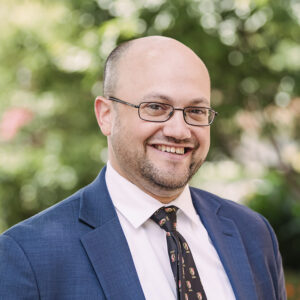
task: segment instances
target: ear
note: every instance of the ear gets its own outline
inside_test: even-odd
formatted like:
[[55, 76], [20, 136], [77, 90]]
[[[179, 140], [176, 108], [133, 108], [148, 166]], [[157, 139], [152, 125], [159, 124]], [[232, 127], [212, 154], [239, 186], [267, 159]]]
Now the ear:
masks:
[[112, 112], [112, 106], [110, 101], [105, 98], [101, 96], [98, 96], [95, 100], [94, 109], [98, 124], [102, 132], [105, 136], [109, 136], [111, 133]]

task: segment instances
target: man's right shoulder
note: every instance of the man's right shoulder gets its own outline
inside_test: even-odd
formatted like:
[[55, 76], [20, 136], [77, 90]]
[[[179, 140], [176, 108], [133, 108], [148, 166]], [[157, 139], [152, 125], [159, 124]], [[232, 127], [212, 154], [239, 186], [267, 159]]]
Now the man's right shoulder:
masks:
[[56, 232], [61, 228], [65, 228], [73, 225], [78, 219], [78, 215], [80, 203], [80, 199], [83, 189], [80, 189], [72, 195], [67, 198], [48, 208], [40, 212], [25, 220], [18, 223], [2, 233], [2, 235], [11, 237], [12, 239], [19, 240], [23, 240], [33, 236], [40, 237], [47, 234], [48, 236], [51, 235], [51, 232]]

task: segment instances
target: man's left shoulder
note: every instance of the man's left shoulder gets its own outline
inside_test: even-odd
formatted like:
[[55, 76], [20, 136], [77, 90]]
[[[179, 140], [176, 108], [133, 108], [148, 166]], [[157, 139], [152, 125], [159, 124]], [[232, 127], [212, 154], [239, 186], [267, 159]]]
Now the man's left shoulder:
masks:
[[193, 201], [199, 202], [202, 205], [208, 206], [212, 208], [217, 208], [221, 207], [223, 208], [227, 208], [231, 210], [233, 209], [239, 211], [245, 211], [243, 212], [248, 213], [253, 214], [251, 213], [258, 214], [243, 204], [227, 199], [221, 197], [217, 195], [207, 191], [205, 191], [201, 189], [193, 187], [190, 187], [191, 194]]
[[212, 193], [199, 189], [191, 187], [190, 189], [193, 202], [196, 209], [201, 210], [203, 209], [211, 212], [223, 217], [228, 218], [239, 224], [249, 224], [250, 221], [253, 226], [264, 227], [270, 227], [268, 221], [260, 214], [254, 211], [245, 205], [240, 203], [235, 202], [218, 196]]
[[254, 239], [256, 240], [256, 244], [260, 247], [265, 247], [268, 245], [278, 254], [278, 245], [275, 233], [268, 221], [265, 217], [242, 204], [237, 203], [233, 201], [222, 198], [214, 194], [195, 188], [191, 188], [191, 194], [194, 206], [204, 224], [212, 223], [216, 222], [222, 224], [221, 227], [229, 223], [231, 227], [238, 231], [241, 236], [243, 236], [243, 240], [248, 242]]

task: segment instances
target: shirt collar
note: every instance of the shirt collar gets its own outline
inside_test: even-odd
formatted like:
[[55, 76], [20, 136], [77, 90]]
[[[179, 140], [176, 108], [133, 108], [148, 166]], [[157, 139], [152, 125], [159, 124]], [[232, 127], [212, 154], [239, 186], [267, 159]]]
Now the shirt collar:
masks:
[[166, 205], [163, 204], [156, 199], [147, 194], [135, 185], [120, 175], [111, 165], [108, 160], [106, 173], [105, 177], [108, 190], [115, 208], [136, 228], [140, 227], [145, 222], [149, 219], [156, 210], [163, 206], [176, 205], [179, 209], [178, 214], [182, 213], [188, 218], [194, 222], [200, 221], [192, 202], [190, 191], [188, 185], [186, 185], [182, 193], [174, 200], [170, 203]]

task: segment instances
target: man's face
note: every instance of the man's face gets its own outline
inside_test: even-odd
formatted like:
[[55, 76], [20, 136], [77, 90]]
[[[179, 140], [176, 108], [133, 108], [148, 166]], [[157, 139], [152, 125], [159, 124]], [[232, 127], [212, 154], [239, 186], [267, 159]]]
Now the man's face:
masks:
[[[210, 126], [198, 127], [185, 124], [182, 111], [175, 111], [171, 119], [162, 123], [157, 123], [144, 121], [139, 118], [137, 109], [123, 104], [115, 103], [113, 107], [114, 112], [112, 116], [111, 131], [108, 139], [109, 143], [109, 158], [113, 167], [123, 176], [148, 193], [159, 198], [167, 198], [177, 196], [204, 161], [209, 149], [210, 139]], [[167, 103], [179, 108], [194, 105], [209, 107], [210, 89], [209, 78], [207, 72], [202, 63], [194, 54], [181, 46], [177, 49], [174, 45], [170, 48], [166, 47], [143, 55], [138, 50], [134, 53], [128, 53], [127, 58], [120, 63], [119, 72], [119, 79], [115, 96], [133, 104], [138, 104], [143, 101], [151, 101]]]

